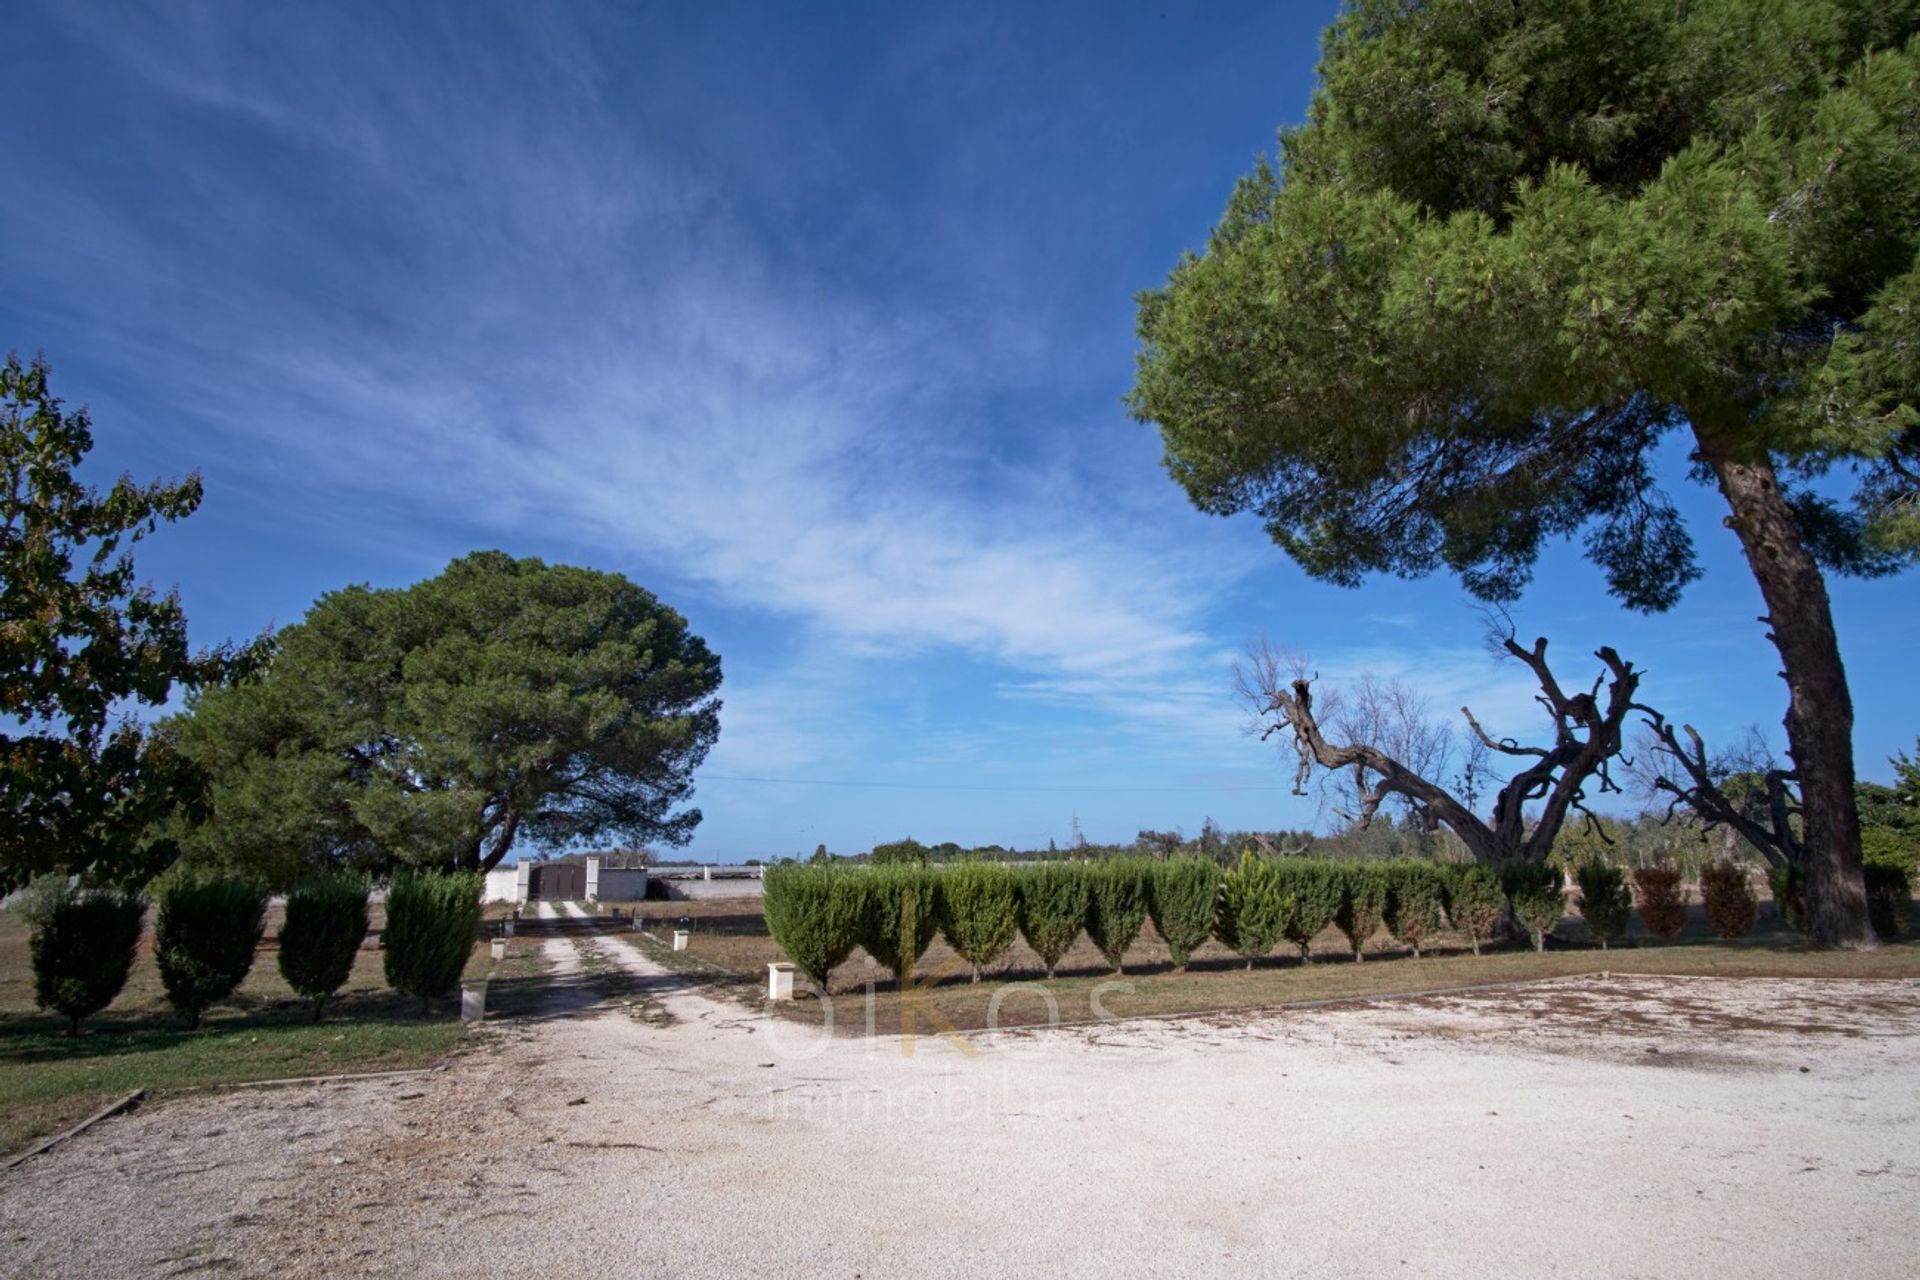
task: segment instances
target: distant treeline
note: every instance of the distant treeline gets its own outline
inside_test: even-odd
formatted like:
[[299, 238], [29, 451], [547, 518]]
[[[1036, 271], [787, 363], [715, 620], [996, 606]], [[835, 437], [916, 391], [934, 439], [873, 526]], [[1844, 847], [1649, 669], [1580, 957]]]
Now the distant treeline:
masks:
[[[1472, 859], [1464, 844], [1444, 828], [1424, 831], [1418, 822], [1383, 815], [1364, 829], [1353, 827], [1331, 835], [1299, 830], [1226, 830], [1207, 819], [1197, 836], [1188, 837], [1180, 830], [1140, 830], [1131, 843], [1082, 842], [1023, 849], [994, 844], [966, 846], [951, 841], [928, 844], [909, 838], [877, 844], [868, 852], [837, 854], [820, 845], [806, 862], [899, 863], [941, 864], [974, 860], [1019, 863], [1065, 859], [1154, 858], [1198, 857], [1231, 867], [1247, 849], [1275, 857], [1310, 856], [1345, 861], [1382, 861], [1413, 857], [1441, 862], [1466, 862]], [[1591, 823], [1570, 823], [1556, 842], [1554, 859], [1565, 871], [1594, 858], [1623, 866], [1673, 865], [1691, 880], [1701, 866], [1728, 857], [1744, 860], [1752, 852], [1727, 829], [1709, 828], [1692, 819], [1650, 812], [1624, 818], [1605, 817]]]

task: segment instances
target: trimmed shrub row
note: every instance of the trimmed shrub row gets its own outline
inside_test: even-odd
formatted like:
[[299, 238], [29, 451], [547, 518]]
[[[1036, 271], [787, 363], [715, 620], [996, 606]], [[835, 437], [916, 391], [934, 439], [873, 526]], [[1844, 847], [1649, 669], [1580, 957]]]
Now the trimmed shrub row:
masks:
[[[1022, 936], [1051, 976], [1083, 930], [1116, 974], [1149, 918], [1167, 943], [1175, 967], [1186, 969], [1196, 948], [1215, 938], [1251, 965], [1285, 941], [1309, 964], [1313, 940], [1331, 925], [1343, 932], [1356, 962], [1382, 927], [1418, 957], [1430, 936], [1449, 926], [1468, 937], [1475, 954], [1511, 920], [1539, 951], [1565, 913], [1564, 874], [1554, 864], [1453, 865], [1408, 858], [1370, 863], [1296, 857], [1272, 858], [1250, 850], [1223, 872], [1209, 858], [1113, 859], [1006, 866], [987, 862], [869, 867], [784, 863], [765, 872], [765, 908], [769, 929], [787, 956], [823, 989], [830, 973], [860, 945], [904, 983], [938, 931], [971, 967], [973, 980]], [[1688, 919], [1680, 871], [1669, 867], [1622, 868], [1594, 860], [1574, 869], [1587, 932], [1604, 948], [1624, 934], [1636, 908], [1654, 937], [1673, 938]], [[1705, 868], [1699, 878], [1709, 925], [1723, 939], [1751, 931], [1759, 913], [1746, 868], [1725, 862]], [[1880, 919], [1903, 930], [1909, 884], [1904, 870], [1869, 868], [1869, 894]], [[1776, 872], [1774, 889], [1785, 920], [1804, 921], [1804, 884]]]
[[1330, 926], [1340, 927], [1357, 961], [1382, 927], [1417, 954], [1430, 936], [1451, 923], [1479, 946], [1499, 929], [1511, 905], [1539, 944], [1560, 916], [1559, 872], [1543, 867], [1512, 874], [1512, 898], [1491, 869], [1406, 859], [1377, 863], [1267, 857], [1250, 850], [1224, 873], [1210, 858], [1115, 858], [1092, 862], [1041, 863], [1014, 868], [986, 861], [933, 865], [899, 862], [864, 868], [798, 862], [769, 867], [764, 876], [764, 909], [770, 933], [793, 963], [822, 988], [831, 972], [860, 946], [904, 983], [938, 931], [971, 969], [974, 981], [1021, 936], [1053, 977], [1060, 960], [1084, 932], [1117, 974], [1149, 918], [1168, 946], [1174, 966], [1184, 969], [1196, 948], [1215, 938], [1251, 963], [1287, 941], [1310, 963], [1312, 940]]
[[[193, 1028], [207, 1008], [231, 996], [249, 973], [260, 941], [267, 894], [264, 885], [250, 879], [181, 871], [162, 878], [153, 888], [155, 962], [168, 1000]], [[37, 1004], [69, 1019], [69, 1034], [77, 1033], [80, 1020], [106, 1008], [123, 988], [132, 969], [147, 904], [141, 895], [102, 890], [73, 890], [50, 879], [29, 904], [30, 950]], [[482, 881], [478, 873], [402, 873], [394, 877], [388, 894], [384, 953], [386, 979], [397, 991], [421, 997], [424, 1009], [457, 984], [478, 934]], [[292, 990], [311, 1002], [317, 1022], [327, 1000], [346, 982], [368, 927], [369, 881], [362, 875], [335, 873], [313, 877], [289, 893], [279, 941], [279, 968]]]

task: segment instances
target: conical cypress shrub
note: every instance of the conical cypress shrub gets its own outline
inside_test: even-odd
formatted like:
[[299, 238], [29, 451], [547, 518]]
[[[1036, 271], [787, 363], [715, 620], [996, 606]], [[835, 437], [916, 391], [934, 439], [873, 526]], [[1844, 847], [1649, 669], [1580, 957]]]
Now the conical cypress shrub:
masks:
[[310, 876], [289, 893], [279, 937], [278, 966], [283, 977], [295, 992], [312, 1001], [314, 1022], [321, 1019], [325, 1002], [347, 982], [369, 926], [369, 880], [363, 873], [331, 872]]
[[482, 876], [477, 872], [427, 872], [407, 870], [396, 873], [389, 886], [383, 942], [385, 975], [393, 989], [421, 998], [423, 1015], [431, 1010], [431, 1000], [456, 988], [477, 938], [481, 909]]
[[1216, 930], [1220, 941], [1243, 957], [1249, 970], [1256, 959], [1267, 954], [1286, 935], [1294, 915], [1295, 899], [1283, 886], [1277, 862], [1249, 849], [1243, 851], [1240, 862], [1222, 876]]
[[1089, 906], [1086, 928], [1089, 936], [1116, 973], [1121, 973], [1125, 953], [1138, 938], [1148, 913], [1150, 863], [1134, 858], [1115, 858], [1090, 865], [1089, 872]]
[[939, 925], [948, 945], [970, 965], [972, 982], [979, 982], [982, 966], [992, 963], [1011, 946], [1017, 927], [1016, 883], [1012, 870], [993, 862], [969, 861], [946, 866], [938, 874]]
[[866, 932], [862, 942], [869, 954], [893, 972], [903, 990], [915, 966], [939, 930], [936, 873], [925, 864], [902, 862], [869, 868], [865, 873], [869, 904], [865, 918]]
[[1031, 949], [1040, 957], [1049, 978], [1054, 978], [1059, 960], [1069, 951], [1088, 920], [1090, 890], [1086, 863], [1043, 863], [1024, 868], [1017, 874], [1017, 906], [1019, 929]]
[[156, 964], [170, 1003], [188, 1019], [189, 1027], [197, 1027], [204, 1009], [233, 993], [251, 969], [262, 932], [267, 894], [263, 885], [252, 880], [226, 876], [200, 876], [185, 872], [165, 877], [158, 888], [154, 946]]
[[1206, 942], [1214, 930], [1219, 908], [1221, 874], [1218, 865], [1210, 859], [1179, 857], [1151, 864], [1149, 909], [1154, 925], [1169, 947], [1172, 963], [1179, 969], [1187, 969], [1193, 950]]
[[37, 1006], [68, 1018], [68, 1035], [77, 1035], [81, 1020], [107, 1007], [124, 987], [134, 961], [146, 907], [140, 896], [105, 890], [66, 891], [63, 886], [42, 905], [28, 942]]
[[763, 891], [764, 911], [770, 934], [793, 963], [825, 993], [832, 969], [843, 963], [866, 934], [869, 905], [867, 880], [870, 874], [866, 870], [811, 863], [776, 865], [765, 870]]

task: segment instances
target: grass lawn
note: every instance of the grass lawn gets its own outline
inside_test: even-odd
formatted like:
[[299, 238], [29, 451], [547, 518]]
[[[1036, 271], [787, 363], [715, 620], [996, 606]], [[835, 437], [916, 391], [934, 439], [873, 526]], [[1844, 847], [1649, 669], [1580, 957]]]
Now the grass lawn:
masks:
[[[1605, 952], [1590, 944], [1577, 917], [1563, 922], [1545, 954], [1518, 947], [1491, 948], [1476, 958], [1464, 938], [1442, 933], [1418, 961], [1382, 932], [1371, 941], [1365, 962], [1354, 964], [1345, 937], [1330, 929], [1315, 940], [1313, 965], [1302, 965], [1289, 946], [1246, 970], [1242, 959], [1213, 942], [1196, 952], [1190, 973], [1174, 972], [1165, 946], [1148, 923], [1126, 959], [1126, 973], [1117, 979], [1084, 935], [1062, 961], [1057, 978], [1047, 981], [1038, 959], [1020, 940], [973, 985], [966, 966], [938, 938], [921, 962], [907, 1000], [919, 1034], [935, 1029], [923, 1010], [962, 1030], [1079, 1021], [1106, 1015], [1121, 1017], [1248, 1010], [1300, 1001], [1357, 998], [1596, 972], [1743, 977], [1920, 978], [1920, 941], [1902, 940], [1868, 953], [1815, 952], [1768, 914], [1748, 938], [1726, 943], [1709, 934], [1697, 906], [1687, 931], [1673, 943], [1656, 943], [1637, 932]], [[767, 963], [784, 957], [769, 935], [757, 900], [644, 903], [639, 912], [660, 944], [678, 927], [690, 930], [689, 951], [675, 954], [666, 945], [649, 945], [650, 955], [675, 967], [725, 974], [720, 986], [751, 1004], [762, 1001]], [[837, 1031], [895, 1033], [902, 1029], [902, 1000], [891, 975], [858, 951], [831, 976], [832, 1018]], [[816, 1023], [828, 1017], [826, 1001], [804, 999], [776, 1007], [782, 1015]]]
[[[146, 937], [127, 985], [112, 1006], [84, 1022], [79, 1037], [66, 1036], [64, 1019], [34, 1009], [27, 928], [15, 913], [0, 911], [0, 1153], [9, 1152], [81, 1118], [109, 1099], [143, 1087], [153, 1091], [245, 1081], [413, 1067], [431, 1063], [464, 1041], [464, 1030], [454, 1001], [439, 1002], [431, 1018], [422, 1016], [418, 1002], [386, 988], [378, 950], [362, 950], [346, 988], [327, 1005], [325, 1022], [313, 1024], [309, 1005], [285, 986], [277, 966], [278, 907], [272, 907], [253, 969], [234, 997], [207, 1011], [198, 1030], [189, 1032], [167, 1004]], [[536, 949], [525, 947], [497, 994], [511, 1003], [517, 987], [536, 983], [540, 968]], [[493, 966], [487, 946], [478, 945], [469, 961], [468, 977], [485, 976]], [[373, 928], [382, 923], [376, 902]]]

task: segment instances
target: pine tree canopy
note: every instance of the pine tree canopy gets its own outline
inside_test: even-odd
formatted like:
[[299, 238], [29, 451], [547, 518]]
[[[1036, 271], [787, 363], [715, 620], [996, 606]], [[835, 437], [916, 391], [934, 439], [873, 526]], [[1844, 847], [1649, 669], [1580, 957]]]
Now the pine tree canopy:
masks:
[[[1807, 547], [1830, 570], [1890, 572], [1920, 551], [1920, 41], [1920, 7], [1910, 2], [1591, 0], [1354, 0], [1329, 31], [1308, 123], [1281, 131], [1277, 158], [1242, 178], [1203, 253], [1183, 258], [1164, 287], [1141, 296], [1135, 414], [1160, 425], [1168, 468], [1203, 511], [1259, 513], [1275, 541], [1313, 575], [1350, 585], [1379, 570], [1409, 576], [1450, 568], [1481, 598], [1510, 600], [1524, 588], [1543, 539], [1580, 535], [1617, 597], [1638, 610], [1668, 609], [1697, 572], [1691, 537], [1652, 469], [1654, 444], [1676, 426], [1712, 431], [1714, 451], [1773, 462]], [[1819, 478], [1838, 467], [1854, 474], [1853, 495]]]

